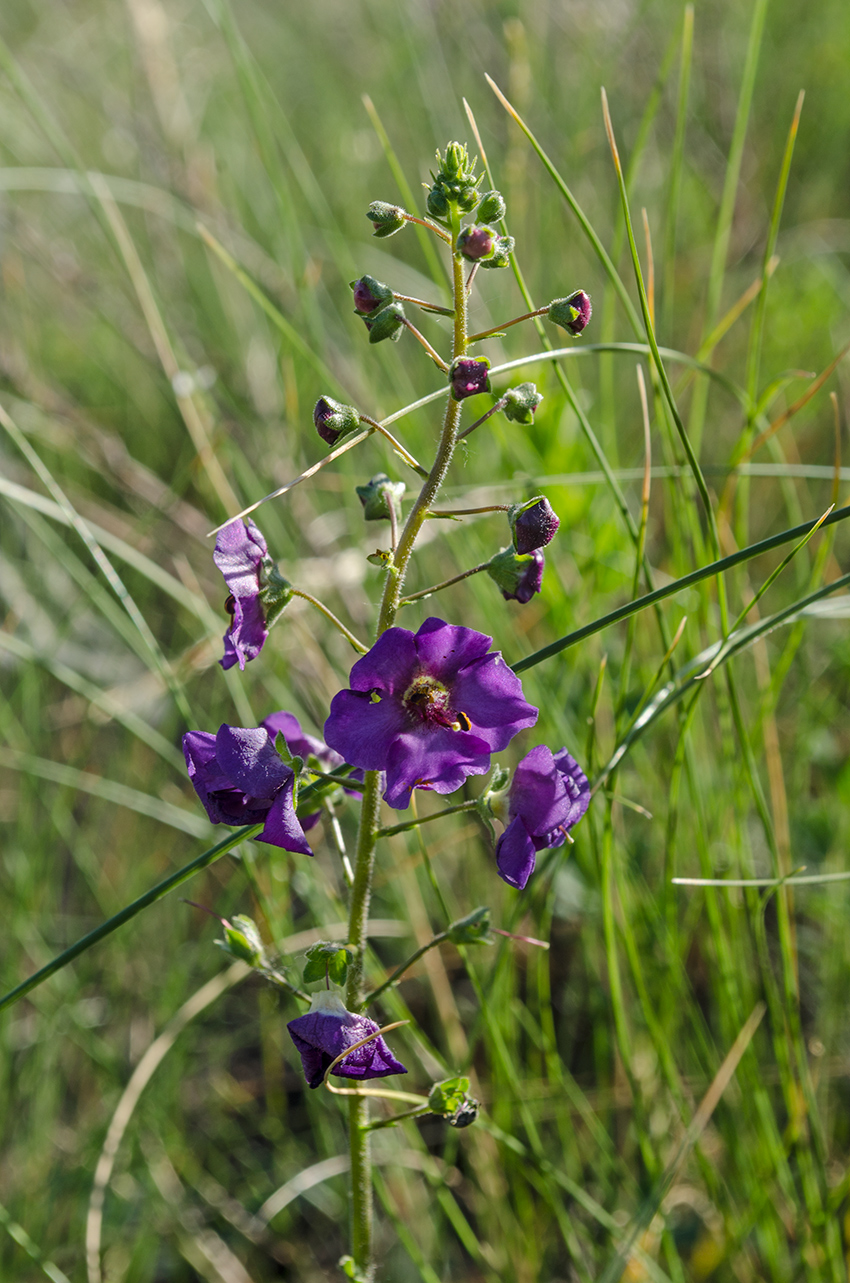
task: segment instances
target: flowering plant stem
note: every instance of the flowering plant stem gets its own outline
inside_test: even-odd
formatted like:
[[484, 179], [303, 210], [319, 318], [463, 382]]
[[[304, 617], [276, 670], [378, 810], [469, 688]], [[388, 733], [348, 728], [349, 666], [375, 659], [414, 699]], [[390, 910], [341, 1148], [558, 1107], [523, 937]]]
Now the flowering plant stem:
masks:
[[[368, 916], [377, 839], [380, 827], [380, 772], [366, 770], [350, 901], [348, 943], [354, 950], [354, 959], [348, 970], [346, 1007], [357, 1014], [365, 1007], [364, 976]], [[409, 513], [397, 545], [392, 566], [386, 572], [376, 633], [378, 637], [393, 626], [402, 601], [402, 585], [416, 540], [446, 475], [457, 440], [461, 404], [449, 397], [444, 416], [442, 430], [434, 462]], [[370, 1282], [375, 1270], [372, 1240], [373, 1200], [368, 1098], [361, 1094], [349, 1099], [349, 1139], [351, 1159], [351, 1252], [357, 1277]], [[461, 218], [455, 205], [451, 206], [452, 279], [454, 312], [452, 361], [467, 353], [467, 301], [463, 259], [456, 250]]]
[[455, 584], [471, 576], [487, 569], [490, 564], [488, 560], [449, 579], [404, 597], [400, 600], [399, 605], [404, 606], [415, 601], [429, 596], [438, 591]]
[[292, 588], [292, 594], [303, 599], [308, 602], [321, 612], [338, 631], [347, 639], [354, 649], [364, 655], [368, 649], [322, 602], [304, 590]]

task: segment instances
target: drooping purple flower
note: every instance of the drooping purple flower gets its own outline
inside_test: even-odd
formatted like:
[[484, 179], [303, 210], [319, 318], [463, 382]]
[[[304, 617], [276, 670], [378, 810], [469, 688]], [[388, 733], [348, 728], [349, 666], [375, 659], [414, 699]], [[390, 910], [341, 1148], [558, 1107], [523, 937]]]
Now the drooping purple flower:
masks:
[[231, 522], [219, 531], [213, 555], [215, 563], [224, 576], [230, 594], [225, 604], [232, 617], [231, 623], [224, 636], [225, 651], [220, 663], [225, 670], [237, 663], [243, 671], [245, 664], [258, 656], [268, 635], [265, 613], [261, 599], [261, 571], [265, 559], [271, 564], [265, 539], [256, 524], [249, 518], [246, 523], [240, 520]]
[[[335, 992], [319, 991], [313, 995], [310, 1011], [288, 1023], [287, 1027], [301, 1059], [309, 1088], [316, 1088], [321, 1085], [328, 1068], [346, 1049], [377, 1031], [379, 1026], [367, 1017], [348, 1012]], [[383, 1038], [379, 1035], [341, 1060], [333, 1071], [334, 1076], [363, 1080], [407, 1072], [406, 1068], [393, 1056]]]
[[542, 496], [526, 504], [513, 506], [508, 514], [513, 534], [514, 545], [518, 553], [526, 554], [545, 547], [554, 537], [560, 525], [560, 520], [545, 497]]
[[490, 390], [489, 375], [489, 362], [485, 359], [459, 358], [453, 364], [449, 372], [449, 383], [452, 396], [454, 400], [459, 401], [467, 397]]
[[487, 573], [499, 587], [505, 600], [515, 600], [522, 604], [527, 604], [535, 594], [541, 591], [545, 562], [544, 554], [538, 550], [524, 555], [518, 554], [512, 546], [493, 556], [488, 564]]
[[[278, 734], [282, 734], [290, 754], [302, 758], [308, 771], [312, 765], [324, 772], [331, 773], [344, 763], [344, 759], [319, 739], [303, 731], [298, 720], [294, 714], [283, 710], [270, 715], [262, 721], [261, 726], [265, 728], [274, 743]], [[312, 828], [321, 816], [321, 808], [298, 818], [305, 832]], [[356, 780], [362, 779], [362, 772], [354, 771], [351, 777]], [[351, 790], [344, 790], [351, 795], [357, 795]]]
[[508, 823], [496, 846], [496, 859], [499, 874], [509, 885], [523, 889], [534, 869], [537, 851], [563, 844], [569, 831], [587, 811], [590, 800], [590, 788], [587, 777], [565, 747], [554, 756], [547, 746], [540, 745], [531, 750], [518, 765], [508, 792]]
[[350, 671], [351, 688], [335, 695], [324, 731], [326, 742], [354, 766], [386, 772], [385, 801], [399, 810], [409, 806], [412, 788], [428, 788], [445, 795], [459, 788], [466, 777], [487, 772], [492, 752], [502, 750], [519, 731], [536, 723], [538, 711], [524, 700], [520, 680], [505, 663], [499, 652], [490, 652], [492, 638], [463, 626], [454, 626], [432, 617], [425, 621], [416, 634], [401, 628], [388, 629]]
[[253, 728], [233, 727], [223, 724], [216, 734], [193, 730], [183, 736], [183, 749], [190, 779], [211, 821], [235, 826], [263, 823], [264, 827], [257, 840], [294, 852], [313, 855], [293, 807], [295, 776], [292, 768], [285, 764], [274, 748], [274, 738], [264, 726]]

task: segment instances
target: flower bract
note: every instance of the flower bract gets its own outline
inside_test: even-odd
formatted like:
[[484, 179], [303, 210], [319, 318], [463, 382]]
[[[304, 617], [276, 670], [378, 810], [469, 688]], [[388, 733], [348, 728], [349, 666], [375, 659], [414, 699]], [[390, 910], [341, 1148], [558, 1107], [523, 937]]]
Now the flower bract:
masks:
[[[367, 1017], [347, 1011], [337, 993], [319, 990], [313, 997], [309, 1012], [289, 1022], [287, 1027], [300, 1056], [309, 1088], [320, 1087], [330, 1064], [348, 1048], [377, 1032], [379, 1026]], [[378, 1036], [342, 1059], [333, 1071], [334, 1076], [363, 1080], [407, 1072], [406, 1068], [394, 1057], [382, 1037]]]
[[563, 844], [569, 831], [586, 813], [590, 799], [590, 787], [587, 778], [576, 761], [564, 748], [554, 755], [547, 746], [534, 747], [519, 763], [508, 792], [508, 825], [495, 846], [498, 873], [509, 885], [523, 889], [535, 867], [536, 852]]
[[524, 700], [520, 681], [497, 652], [491, 652], [492, 637], [430, 617], [415, 634], [397, 626], [384, 632], [370, 651], [353, 665], [350, 677], [351, 688], [335, 695], [324, 730], [326, 742], [354, 766], [386, 772], [385, 800], [399, 810], [409, 806], [412, 788], [428, 788], [444, 795], [457, 790], [468, 776], [486, 773], [492, 752], [503, 750], [517, 732], [535, 724], [538, 711]]
[[294, 810], [295, 771], [282, 761], [274, 746], [274, 737], [265, 726], [254, 728], [233, 727], [223, 724], [217, 733], [191, 731], [183, 736], [183, 749], [190, 779], [211, 821], [236, 826], [264, 823], [264, 827], [256, 840], [309, 856], [312, 852]]

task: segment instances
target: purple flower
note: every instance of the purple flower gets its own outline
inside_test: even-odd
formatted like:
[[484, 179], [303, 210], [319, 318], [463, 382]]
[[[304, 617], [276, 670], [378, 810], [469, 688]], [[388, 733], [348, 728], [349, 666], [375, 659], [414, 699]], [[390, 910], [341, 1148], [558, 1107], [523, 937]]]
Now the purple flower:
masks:
[[218, 533], [213, 558], [224, 577], [230, 594], [225, 604], [233, 619], [224, 636], [225, 651], [220, 663], [225, 670], [237, 663], [243, 671], [245, 664], [258, 656], [268, 635], [265, 613], [261, 599], [261, 570], [265, 560], [271, 565], [265, 540], [255, 523], [250, 518], [246, 521], [232, 521]]
[[457, 401], [476, 394], [490, 390], [489, 375], [489, 362], [485, 359], [478, 360], [469, 358], [459, 358], [454, 362], [449, 373], [449, 383], [452, 397]]
[[590, 786], [584, 773], [565, 747], [554, 756], [547, 746], [540, 745], [531, 750], [518, 765], [508, 792], [508, 823], [496, 846], [496, 858], [499, 875], [509, 884], [519, 889], [524, 888], [534, 868], [536, 852], [563, 844], [568, 831], [584, 816], [590, 801]]
[[352, 667], [349, 688], [335, 695], [324, 730], [326, 742], [354, 766], [386, 772], [385, 800], [398, 810], [408, 807], [413, 787], [428, 788], [444, 795], [456, 791], [467, 776], [485, 773], [489, 766], [491, 753], [505, 747], [517, 732], [535, 724], [538, 711], [524, 700], [520, 680], [505, 663], [500, 653], [489, 651], [493, 638], [461, 626], [453, 626], [431, 617], [415, 633], [396, 627], [384, 632], [371, 650]]
[[514, 545], [518, 553], [526, 554], [546, 546], [554, 537], [560, 525], [559, 519], [546, 498], [542, 496], [526, 504], [513, 506], [508, 513], [513, 535]]
[[541, 591], [545, 562], [542, 552], [536, 550], [524, 555], [518, 554], [512, 546], [495, 555], [490, 561], [487, 567], [487, 573], [499, 587], [505, 600], [515, 600], [522, 604], [527, 604], [535, 594]]
[[[321, 1085], [328, 1068], [346, 1049], [377, 1031], [379, 1026], [369, 1018], [348, 1012], [335, 992], [319, 991], [313, 995], [310, 1011], [288, 1023], [287, 1028], [302, 1059], [303, 1070], [309, 1087], [316, 1088]], [[334, 1076], [364, 1080], [408, 1071], [394, 1058], [383, 1038], [378, 1036], [343, 1059], [333, 1071]]]
[[257, 840], [294, 852], [313, 855], [293, 807], [295, 776], [293, 770], [283, 762], [274, 747], [274, 738], [265, 727], [245, 728], [222, 725], [217, 734], [193, 730], [183, 736], [183, 749], [190, 779], [211, 821], [236, 826], [263, 823], [264, 827]]

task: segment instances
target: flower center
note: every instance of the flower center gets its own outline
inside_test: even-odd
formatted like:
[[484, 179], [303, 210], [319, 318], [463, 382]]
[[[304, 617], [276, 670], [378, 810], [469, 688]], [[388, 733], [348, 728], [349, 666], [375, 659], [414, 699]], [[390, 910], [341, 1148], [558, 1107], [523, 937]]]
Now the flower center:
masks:
[[402, 701], [407, 711], [427, 725], [439, 726], [458, 731], [468, 731], [472, 725], [466, 714], [454, 710], [450, 705], [450, 697], [448, 689], [436, 679], [426, 674], [419, 674], [405, 691]]

